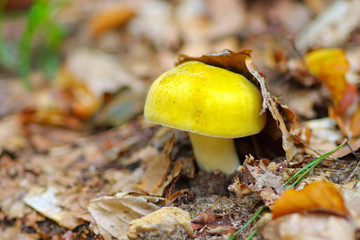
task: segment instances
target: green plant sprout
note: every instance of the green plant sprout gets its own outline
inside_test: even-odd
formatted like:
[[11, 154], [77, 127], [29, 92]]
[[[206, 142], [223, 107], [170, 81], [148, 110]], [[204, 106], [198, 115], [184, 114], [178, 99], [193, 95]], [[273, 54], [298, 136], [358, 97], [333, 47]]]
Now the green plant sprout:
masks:
[[[284, 188], [288, 186], [288, 184], [294, 180], [296, 177], [296, 180], [290, 185], [288, 189], [293, 188], [303, 177], [317, 166], [324, 159], [328, 157], [334, 153], [346, 144], [347, 140], [346, 138], [343, 142], [334, 149], [322, 155], [311, 162], [302, 168], [283, 185]], [[234, 240], [237, 236], [244, 229], [260, 215], [267, 208], [266, 206], [262, 206], [247, 223], [231, 236], [228, 240]], [[257, 229], [256, 228], [245, 240], [249, 240], [257, 233]]]
[[[66, 35], [66, 32], [62, 26], [54, 21], [54, 14], [67, 2], [62, 0], [56, 1], [40, 0], [36, 0], [27, 13], [27, 22], [24, 30], [18, 44], [17, 51], [14, 53], [8, 50], [9, 46], [5, 42], [3, 36], [0, 37], [0, 61], [3, 66], [15, 72], [18, 72], [22, 80], [24, 86], [28, 89], [32, 89], [32, 84], [30, 78], [30, 74], [33, 67], [39, 68], [42, 71], [51, 79], [55, 74], [60, 64], [59, 49], [63, 39]], [[0, 30], [2, 30], [2, 20], [4, 16], [4, 8], [6, 1], [3, 1], [0, 11]]]
[[311, 162], [302, 168], [287, 181], [283, 186], [284, 188], [292, 181], [296, 178], [298, 178], [287, 188], [289, 189], [294, 187], [306, 174], [312, 170], [324, 159], [328, 157], [334, 153], [346, 144], [347, 140], [346, 138], [343, 142], [334, 149], [322, 155]]

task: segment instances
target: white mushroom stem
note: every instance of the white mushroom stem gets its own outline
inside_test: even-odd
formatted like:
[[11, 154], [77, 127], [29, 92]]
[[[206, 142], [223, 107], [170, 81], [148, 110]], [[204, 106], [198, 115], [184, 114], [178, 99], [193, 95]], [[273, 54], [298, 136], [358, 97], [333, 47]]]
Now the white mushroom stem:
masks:
[[193, 148], [197, 163], [201, 170], [208, 172], [215, 170], [219, 170], [227, 174], [234, 173], [238, 168], [240, 166], [233, 139], [220, 138], [212, 137], [201, 135], [194, 133], [189, 133], [190, 138]]

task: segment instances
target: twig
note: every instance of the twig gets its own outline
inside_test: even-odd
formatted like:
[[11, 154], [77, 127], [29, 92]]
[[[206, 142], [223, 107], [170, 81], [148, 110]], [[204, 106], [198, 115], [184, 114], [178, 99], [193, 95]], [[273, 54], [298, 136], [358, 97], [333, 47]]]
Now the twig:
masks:
[[358, 170], [359, 168], [360, 163], [360, 159], [359, 158], [355, 152], [352, 148], [350, 144], [347, 142], [346, 144], [348, 148], [349, 148], [351, 152], [354, 156], [357, 162], [356, 166], [355, 167], [352, 171], [350, 175], [345, 179], [346, 180], [342, 182], [345, 183], [346, 183], [352, 179], [352, 178]]

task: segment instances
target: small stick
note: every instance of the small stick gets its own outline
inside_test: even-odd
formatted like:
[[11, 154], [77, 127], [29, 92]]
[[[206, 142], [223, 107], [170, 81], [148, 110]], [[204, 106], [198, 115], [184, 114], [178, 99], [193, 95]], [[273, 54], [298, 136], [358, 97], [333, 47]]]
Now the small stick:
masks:
[[352, 178], [358, 170], [359, 169], [360, 161], [359, 157], [357, 155], [349, 143], [348, 141], [346, 144], [347, 146], [350, 150], [353, 155], [354, 155], [357, 162], [356, 166], [355, 167], [352, 171], [350, 175], [345, 179], [346, 180], [342, 182], [345, 183], [346, 183], [352, 179]]

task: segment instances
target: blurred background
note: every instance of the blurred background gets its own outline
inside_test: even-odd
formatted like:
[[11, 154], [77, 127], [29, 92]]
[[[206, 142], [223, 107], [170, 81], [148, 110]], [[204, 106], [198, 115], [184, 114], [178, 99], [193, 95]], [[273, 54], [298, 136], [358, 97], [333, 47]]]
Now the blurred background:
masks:
[[[348, 49], [353, 73], [359, 71], [359, 50], [357, 46], [360, 40], [359, 34], [359, 1], [338, 1], [322, 0], [306, 1], [284, 0], [275, 1], [215, 0], [128, 0], [115, 1], [111, 0], [98, 1], [94, 0], [10, 0], [2, 2], [1, 10], [0, 65], [0, 117], [26, 107], [26, 120], [54, 121], [58, 124], [74, 127], [81, 125], [81, 121], [97, 114], [95, 122], [99, 124], [120, 124], [141, 111], [146, 90], [152, 81], [164, 71], [174, 66], [179, 54], [185, 54], [196, 57], [208, 53], [218, 53], [225, 48], [234, 51], [251, 49], [253, 58], [258, 68], [266, 75], [274, 95], [284, 95], [282, 100], [289, 104], [287, 94], [288, 82], [297, 82], [306, 87], [314, 85], [313, 80], [306, 79], [298, 69], [299, 61], [307, 51], [321, 47], [342, 47]], [[68, 114], [75, 115], [68, 122], [43, 114], [36, 117], [36, 112], [46, 110], [59, 115]], [[315, 111], [312, 106], [305, 111], [300, 109], [300, 116], [310, 118], [323, 114], [320, 109]], [[359, 81], [357, 74], [352, 74], [355, 81]], [[53, 93], [45, 92], [51, 88]], [[316, 99], [313, 93], [310, 97]]]

